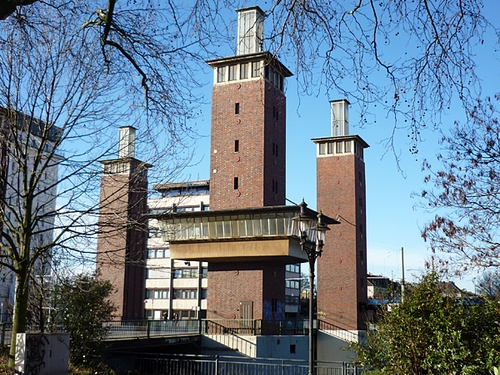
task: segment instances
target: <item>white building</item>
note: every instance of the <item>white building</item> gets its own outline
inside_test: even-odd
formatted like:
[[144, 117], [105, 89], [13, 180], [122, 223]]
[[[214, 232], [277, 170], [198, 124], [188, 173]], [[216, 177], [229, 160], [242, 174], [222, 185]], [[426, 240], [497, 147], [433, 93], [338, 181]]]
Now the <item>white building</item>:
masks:
[[[207, 270], [208, 264], [192, 261], [188, 262], [170, 259], [169, 243], [162, 239], [156, 219], [150, 219], [149, 226], [148, 253], [146, 263], [146, 289], [145, 310], [147, 319], [197, 319], [206, 317], [207, 301]], [[153, 185], [153, 189], [158, 193], [159, 197], [148, 199], [149, 214], [154, 214], [172, 211], [197, 211], [208, 210], [210, 201], [209, 188], [209, 180], [200, 180], [187, 182], [159, 184]], [[297, 317], [300, 311], [300, 264], [288, 264], [286, 268], [286, 301], [285, 312], [287, 317], [293, 318]]]
[[[169, 244], [162, 239], [156, 219], [150, 219], [149, 226], [148, 253], [146, 263], [146, 292], [145, 307], [147, 319], [192, 319], [204, 318], [206, 313], [207, 273], [207, 263], [178, 261], [170, 259]], [[209, 206], [209, 180], [201, 180], [182, 183], [170, 183], [153, 185], [153, 189], [159, 193], [160, 197], [149, 199], [148, 204], [149, 212], [153, 214], [172, 210], [185, 211], [194, 211], [207, 210]]]
[[[55, 217], [58, 175], [58, 164], [62, 158], [54, 152], [54, 143], [58, 136], [58, 128], [16, 112], [0, 109], [0, 129], [2, 133], [0, 137], [0, 163], [2, 170], [0, 177], [0, 208], [1, 218], [0, 227], [4, 234], [9, 235], [19, 228], [21, 223], [27, 215], [31, 215], [32, 223], [31, 249], [34, 251], [52, 242]], [[4, 265], [0, 265], [0, 321], [5, 321], [10, 318], [12, 304], [14, 299], [15, 283], [15, 277], [12, 271]], [[42, 278], [51, 272], [48, 266], [51, 250], [47, 250], [46, 256], [39, 258], [35, 268], [35, 276]], [[24, 209], [28, 203], [32, 206], [31, 210]], [[36, 156], [43, 155], [40, 159], [35, 162]], [[29, 178], [38, 180], [31, 182]], [[8, 256], [4, 263], [9, 261]], [[16, 127], [12, 126], [16, 122]]]

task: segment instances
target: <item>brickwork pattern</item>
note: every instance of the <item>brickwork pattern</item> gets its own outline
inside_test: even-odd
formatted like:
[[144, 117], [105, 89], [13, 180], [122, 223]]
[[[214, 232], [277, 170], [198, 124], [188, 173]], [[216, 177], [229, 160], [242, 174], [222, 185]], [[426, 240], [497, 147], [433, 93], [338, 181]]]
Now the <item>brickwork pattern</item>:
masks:
[[147, 210], [147, 177], [128, 173], [115, 173], [111, 174], [103, 174], [101, 178], [99, 229], [97, 244], [97, 271], [99, 279], [108, 280], [115, 286], [115, 290], [110, 299], [117, 306], [116, 317], [125, 320], [142, 319], [144, 310], [145, 276], [145, 261], [147, 241], [147, 220], [144, 214]]
[[[285, 125], [286, 113], [286, 99], [280, 91], [267, 81], [263, 79], [214, 86], [212, 94], [211, 164], [211, 210], [281, 205], [285, 203], [285, 167], [286, 129]], [[234, 188], [234, 177], [238, 177], [238, 189]], [[236, 102], [239, 104], [239, 114], [235, 113]], [[239, 145], [239, 150], [235, 153], [235, 140]]]
[[209, 264], [209, 286], [207, 300], [207, 319], [241, 319], [239, 304], [243, 301], [253, 301], [253, 319], [261, 319], [268, 320], [284, 318], [285, 294], [285, 266], [262, 262], [236, 263], [210, 263]]
[[367, 302], [366, 281], [366, 202], [364, 162], [354, 155], [317, 157], [317, 207], [326, 215], [334, 218], [338, 217], [341, 224], [332, 226], [326, 237], [324, 250], [322, 257], [318, 259], [317, 283], [318, 297], [318, 311], [325, 312], [327, 320], [349, 330], [365, 329], [366, 317], [364, 311]]

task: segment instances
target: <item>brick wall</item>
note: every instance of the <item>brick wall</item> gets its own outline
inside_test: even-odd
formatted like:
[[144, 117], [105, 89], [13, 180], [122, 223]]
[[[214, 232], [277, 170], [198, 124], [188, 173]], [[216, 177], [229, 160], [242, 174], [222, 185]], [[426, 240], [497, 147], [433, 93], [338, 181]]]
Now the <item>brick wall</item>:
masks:
[[318, 288], [318, 311], [324, 312], [328, 321], [350, 330], [364, 329], [366, 318], [364, 312], [367, 300], [366, 283], [366, 204], [364, 162], [354, 155], [330, 156], [317, 158], [317, 208], [326, 215], [335, 218], [339, 215], [338, 219], [342, 224], [331, 226], [331, 230], [327, 233], [323, 255], [318, 260], [317, 282]]
[[285, 266], [267, 262], [225, 263], [209, 263], [208, 282], [209, 286], [207, 300], [207, 319], [240, 319], [240, 301], [253, 301], [253, 319], [271, 320], [284, 318], [285, 296]]
[[147, 211], [147, 178], [145, 174], [132, 176], [128, 173], [115, 173], [111, 174], [102, 174], [101, 181], [99, 223], [99, 230], [97, 242], [97, 267], [98, 278], [102, 280], [109, 280], [114, 286], [116, 290], [109, 299], [117, 306], [116, 317], [125, 320], [142, 319], [144, 310], [145, 276], [145, 263], [147, 239], [147, 223], [144, 215]]
[[[286, 130], [285, 126], [286, 112], [286, 101], [284, 95], [264, 79], [213, 86], [212, 96], [211, 162], [211, 200], [210, 204], [212, 210], [232, 208], [260, 207], [266, 205], [281, 205], [285, 203], [285, 166]], [[238, 177], [238, 189], [234, 188], [234, 177]], [[239, 142], [239, 151], [235, 153], [235, 141]], [[239, 114], [235, 113], [236, 102], [239, 104]]]

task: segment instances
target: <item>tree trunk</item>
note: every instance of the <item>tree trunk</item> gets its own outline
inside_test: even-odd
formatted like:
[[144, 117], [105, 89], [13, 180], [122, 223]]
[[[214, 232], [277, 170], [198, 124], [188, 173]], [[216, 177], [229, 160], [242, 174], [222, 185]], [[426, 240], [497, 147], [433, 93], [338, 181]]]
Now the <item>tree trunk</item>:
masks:
[[16, 275], [16, 289], [15, 296], [13, 317], [11, 342], [8, 363], [8, 367], [13, 367], [15, 363], [15, 356], [17, 343], [16, 340], [17, 333], [26, 333], [26, 322], [28, 301], [29, 283], [28, 271], [24, 266]]

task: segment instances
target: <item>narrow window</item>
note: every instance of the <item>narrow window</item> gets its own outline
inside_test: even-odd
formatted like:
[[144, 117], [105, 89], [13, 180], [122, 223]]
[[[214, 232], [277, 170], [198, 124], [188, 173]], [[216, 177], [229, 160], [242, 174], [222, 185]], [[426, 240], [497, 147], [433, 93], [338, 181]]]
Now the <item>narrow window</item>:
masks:
[[345, 151], [347, 153], [351, 153], [351, 141], [346, 141], [344, 145]]
[[296, 352], [296, 345], [294, 344], [290, 344], [290, 354], [295, 354]]
[[336, 145], [336, 153], [339, 154], [343, 153], [343, 143], [341, 142], [337, 142]]
[[247, 79], [248, 77], [248, 63], [242, 63], [240, 66], [240, 79]]
[[326, 144], [324, 143], [319, 143], [318, 146], [319, 151], [318, 149], [319, 156], [320, 155], [325, 155], [325, 150], [326, 152], [325, 148]]
[[217, 70], [217, 81], [218, 83], [226, 81], [225, 80], [225, 67], [218, 67]]
[[239, 114], [240, 110], [240, 105], [239, 103], [235, 103], [235, 114]]
[[333, 142], [328, 142], [327, 147], [327, 153], [329, 154], [333, 154]]
[[251, 77], [254, 78], [259, 77], [260, 75], [260, 61], [256, 61], [251, 63]]
[[238, 177], [234, 177], [233, 183], [234, 187], [235, 190], [239, 188], [239, 184]]
[[234, 152], [239, 152], [239, 140], [235, 140], [234, 147]]
[[237, 75], [236, 77], [237, 71], [237, 65], [230, 65], [229, 68], [229, 81], [233, 81], [237, 79]]

